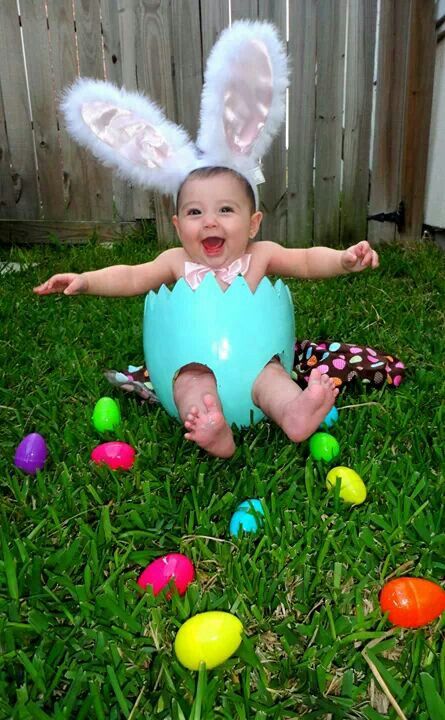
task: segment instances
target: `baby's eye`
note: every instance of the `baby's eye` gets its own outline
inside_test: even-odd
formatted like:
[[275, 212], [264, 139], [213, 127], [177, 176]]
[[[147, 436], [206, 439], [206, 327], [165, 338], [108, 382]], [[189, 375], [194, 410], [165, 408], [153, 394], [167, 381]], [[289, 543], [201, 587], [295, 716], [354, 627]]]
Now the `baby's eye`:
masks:
[[224, 206], [221, 208], [221, 212], [224, 213], [228, 213], [233, 212], [233, 208], [230, 206]]
[[186, 214], [189, 215], [198, 215], [200, 214], [200, 210], [197, 208], [192, 208], [188, 209]]

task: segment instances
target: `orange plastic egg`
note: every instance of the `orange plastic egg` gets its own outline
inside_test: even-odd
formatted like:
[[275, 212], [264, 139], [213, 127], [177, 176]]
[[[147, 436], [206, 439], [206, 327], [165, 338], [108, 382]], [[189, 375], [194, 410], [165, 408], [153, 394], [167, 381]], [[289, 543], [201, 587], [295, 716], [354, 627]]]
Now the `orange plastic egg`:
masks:
[[388, 619], [394, 625], [407, 628], [415, 628], [428, 624], [439, 616], [445, 609], [445, 592], [440, 586], [433, 582], [425, 579], [412, 577], [401, 577], [389, 581], [383, 588], [380, 594], [380, 605], [383, 612], [388, 612]]

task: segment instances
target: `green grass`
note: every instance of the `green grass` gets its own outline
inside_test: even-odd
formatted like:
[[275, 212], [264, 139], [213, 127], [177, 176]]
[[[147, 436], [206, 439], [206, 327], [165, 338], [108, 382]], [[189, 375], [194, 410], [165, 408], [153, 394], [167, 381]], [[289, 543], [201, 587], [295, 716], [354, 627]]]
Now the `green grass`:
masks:
[[[325, 490], [326, 468], [308, 459], [308, 444], [292, 445], [274, 425], [265, 422], [237, 434], [238, 449], [230, 462], [210, 458], [183, 439], [182, 429], [159, 408], [151, 408], [107, 385], [101, 369], [142, 363], [141, 322], [143, 298], [122, 299], [34, 297], [31, 288], [58, 270], [80, 271], [119, 262], [141, 262], [149, 257], [146, 238], [136, 236], [107, 249], [93, 243], [79, 248], [1, 249], [0, 260], [9, 259], [29, 265], [23, 272], [0, 276], [1, 362], [3, 377], [0, 399], [1, 431], [0, 718], [79, 718], [265, 719], [292, 718], [397, 718], [376, 678], [377, 671], [407, 718], [441, 720], [445, 719], [445, 616], [419, 631], [392, 629], [380, 612], [377, 595], [387, 576], [407, 573], [443, 581], [445, 572], [443, 356], [444, 352], [444, 259], [432, 245], [382, 248], [379, 271], [322, 282], [292, 282], [299, 338], [328, 336], [350, 342], [371, 344], [398, 355], [409, 368], [406, 382], [396, 390], [372, 391], [360, 387], [339, 397], [340, 421], [333, 431], [341, 445], [340, 463], [355, 468], [367, 482], [368, 500], [358, 508], [347, 507]], [[173, 644], [178, 627], [189, 616], [210, 609], [228, 610], [241, 618], [246, 636], [237, 654], [218, 669], [197, 675], [183, 668], [174, 657]], [[96, 400], [105, 394], [118, 398], [124, 422], [116, 436], [136, 446], [137, 462], [130, 472], [117, 473], [91, 465], [90, 450], [101, 441], [89, 421]], [[197, 579], [183, 598], [152, 597], [137, 590], [137, 575], [150, 560], [169, 551], [185, 551], [196, 563]], [[267, 510], [264, 533], [232, 542], [227, 524], [238, 502], [249, 497], [261, 497]], [[36, 430], [47, 438], [50, 455], [44, 470], [32, 478], [13, 467], [14, 450], [24, 435]]]

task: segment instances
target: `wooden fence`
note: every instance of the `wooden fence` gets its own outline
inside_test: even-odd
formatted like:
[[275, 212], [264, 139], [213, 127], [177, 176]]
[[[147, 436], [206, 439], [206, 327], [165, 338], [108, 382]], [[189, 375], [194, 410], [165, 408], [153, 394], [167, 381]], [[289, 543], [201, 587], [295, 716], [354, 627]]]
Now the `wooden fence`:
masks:
[[220, 31], [236, 18], [271, 19], [287, 39], [292, 71], [288, 97], [288, 120], [263, 164], [267, 183], [260, 188], [264, 213], [263, 236], [293, 246], [357, 241], [367, 236], [373, 241], [393, 239], [399, 232], [393, 223], [367, 222], [369, 214], [394, 211], [402, 200], [405, 208], [404, 237], [421, 237], [435, 47], [434, 0], [199, 0], [18, 0], [0, 1], [0, 117], [0, 213], [0, 240], [46, 241], [55, 233], [63, 241], [82, 241], [94, 227], [104, 238], [140, 218], [156, 218], [161, 243], [173, 242], [169, 219], [172, 212], [171, 201], [117, 180], [71, 140], [61, 125], [57, 105], [61, 90], [79, 75], [102, 78], [149, 94], [192, 134], [196, 136], [203, 71], [207, 56]]

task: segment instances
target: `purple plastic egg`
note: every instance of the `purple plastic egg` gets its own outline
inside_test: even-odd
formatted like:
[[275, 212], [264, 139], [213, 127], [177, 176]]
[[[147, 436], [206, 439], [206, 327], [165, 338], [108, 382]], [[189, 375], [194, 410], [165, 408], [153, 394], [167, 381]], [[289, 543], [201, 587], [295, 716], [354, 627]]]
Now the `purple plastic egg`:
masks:
[[31, 433], [23, 438], [16, 450], [14, 460], [14, 465], [29, 474], [34, 474], [43, 468], [48, 454], [45, 439], [38, 433]]

